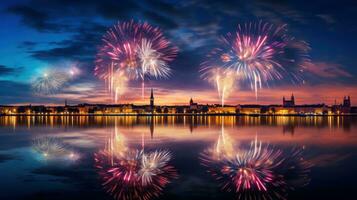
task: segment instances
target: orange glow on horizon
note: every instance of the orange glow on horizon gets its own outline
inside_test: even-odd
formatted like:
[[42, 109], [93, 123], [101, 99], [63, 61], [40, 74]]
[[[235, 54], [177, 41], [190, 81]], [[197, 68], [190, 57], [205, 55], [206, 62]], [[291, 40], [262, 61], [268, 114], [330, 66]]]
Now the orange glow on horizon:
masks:
[[[336, 102], [341, 103], [344, 96], [351, 96], [352, 101], [352, 105], [357, 105], [355, 99], [357, 99], [357, 86], [334, 85], [334, 86], [322, 84], [321, 85], [311, 86], [308, 85], [298, 86], [267, 88], [258, 91], [258, 99], [256, 102], [254, 91], [237, 91], [232, 94], [230, 98], [226, 99], [226, 105], [251, 104], [259, 104], [263, 105], [268, 104], [282, 104], [282, 100], [283, 96], [290, 98], [290, 96], [293, 92], [297, 104], [317, 104], [324, 103], [328, 105], [332, 105]], [[188, 105], [190, 98], [193, 98], [194, 102], [201, 104], [220, 104], [221, 100], [214, 88], [210, 89], [193, 89], [189, 90], [177, 89], [167, 89], [160, 87], [153, 87], [154, 89], [155, 105]], [[52, 102], [41, 103], [31, 102], [25, 102], [11, 105], [26, 105], [30, 104], [37, 105], [51, 105], [49, 106], [63, 105], [63, 103], [57, 103], [59, 99], [63, 101], [67, 99], [70, 104], [85, 103], [102, 104], [114, 104], [114, 100], [110, 98], [110, 95], [104, 90], [99, 90], [93, 93], [93, 87], [86, 90], [81, 90], [77, 93], [69, 92], [50, 96], [55, 100]], [[141, 95], [141, 88], [133, 87], [127, 90], [130, 91], [121, 96], [116, 104], [125, 104], [148, 105], [149, 103], [150, 91], [151, 87], [147, 87], [144, 100]]]

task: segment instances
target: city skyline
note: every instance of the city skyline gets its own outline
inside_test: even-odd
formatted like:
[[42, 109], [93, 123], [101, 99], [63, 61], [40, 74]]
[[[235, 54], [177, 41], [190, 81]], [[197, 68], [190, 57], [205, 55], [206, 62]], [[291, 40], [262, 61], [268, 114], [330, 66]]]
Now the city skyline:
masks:
[[23, 115], [27, 116], [34, 115], [46, 116], [79, 115], [93, 115], [97, 116], [116, 115], [130, 115], [159, 116], [163, 115], [167, 116], [178, 115], [188, 115], [192, 116], [199, 115], [215, 115], [219, 116], [224, 115], [253, 115], [284, 116], [288, 115], [297, 116], [332, 116], [355, 115], [357, 112], [357, 108], [352, 105], [350, 96], [344, 96], [341, 103], [337, 103], [337, 99], [333, 105], [327, 105], [323, 103], [317, 104], [298, 104], [293, 93], [290, 97], [283, 96], [282, 100], [282, 104], [272, 104], [268, 105], [254, 104], [237, 104], [233, 105], [221, 104], [206, 104], [194, 101], [192, 96], [188, 104], [174, 105], [159, 105], [155, 103], [155, 99], [154, 90], [151, 88], [149, 102], [145, 104], [90, 104], [86, 103], [78, 104], [70, 104], [66, 99], [63, 105], [20, 105], [16, 106], [6, 105], [0, 106], [0, 115]]
[[[184, 101], [177, 103], [170, 103], [166, 104], [160, 101], [160, 96], [157, 96], [156, 91], [152, 88], [148, 88], [148, 92], [144, 98], [139, 101], [127, 102], [119, 102], [115, 103], [109, 100], [109, 103], [103, 102], [95, 102], [91, 101], [85, 102], [72, 101], [69, 99], [63, 99], [63, 102], [56, 103], [28, 103], [6, 104], [0, 104], [4, 106], [12, 106], [41, 105], [49, 106], [78, 105], [90, 104], [95, 105], [145, 105], [150, 106], [153, 100], [155, 106], [183, 106], [189, 104], [193, 99], [195, 103], [202, 105], [222, 105], [218, 100], [208, 101], [202, 100], [199, 98], [195, 98], [195, 96], [191, 96]], [[328, 105], [330, 106], [343, 104], [345, 98], [349, 98], [351, 106], [355, 106], [353, 99], [351, 95], [345, 95], [341, 97], [334, 99], [332, 103], [328, 103], [318, 100], [320, 99], [315, 99], [315, 101], [310, 102], [296, 95], [298, 93], [292, 93], [284, 95], [278, 98], [276, 102], [270, 102], [266, 103], [254, 101], [238, 102], [230, 101], [222, 106], [229, 105], [227, 106], [244, 105], [283, 105], [285, 100], [289, 101], [293, 96], [295, 105]]]

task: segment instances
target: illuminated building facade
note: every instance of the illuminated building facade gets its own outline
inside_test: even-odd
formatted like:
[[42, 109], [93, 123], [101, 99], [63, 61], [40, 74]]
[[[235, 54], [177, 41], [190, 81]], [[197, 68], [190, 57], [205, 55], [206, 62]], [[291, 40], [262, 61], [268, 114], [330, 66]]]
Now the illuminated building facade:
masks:
[[240, 115], [334, 115], [357, 114], [357, 107], [352, 107], [351, 100], [349, 96], [343, 98], [341, 105], [336, 103], [330, 106], [323, 104], [297, 105], [295, 103], [295, 98], [292, 94], [290, 100], [283, 98], [283, 105], [228, 105], [222, 106], [218, 104], [208, 105], [209, 104], [204, 105], [194, 102], [192, 98], [190, 100], [188, 105], [166, 106], [154, 105], [154, 91], [151, 89], [150, 100], [150, 105], [118, 104], [87, 104], [69, 105], [66, 100], [64, 106], [25, 105], [21, 106], [10, 106], [8, 105], [0, 106], [0, 114], [3, 115], [151, 115], [153, 114], [158, 115], [195, 114], [206, 114], [217, 115], [221, 114]]

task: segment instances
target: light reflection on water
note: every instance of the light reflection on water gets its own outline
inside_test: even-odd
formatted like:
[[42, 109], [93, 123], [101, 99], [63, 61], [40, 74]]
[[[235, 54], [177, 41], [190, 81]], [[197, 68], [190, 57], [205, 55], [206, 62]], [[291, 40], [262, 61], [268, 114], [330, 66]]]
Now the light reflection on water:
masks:
[[[0, 180], [0, 186], [5, 192], [1, 192], [0, 199], [138, 199], [132, 191], [139, 186], [139, 193], [144, 194], [139, 199], [240, 199], [268, 199], [272, 196], [276, 199], [325, 199], [348, 198], [353, 192], [352, 187], [357, 174], [353, 171], [357, 166], [355, 156], [357, 149], [357, 117], [261, 117], [207, 116], [195, 117], [183, 116], [139, 117], [129, 116], [125, 117], [101, 116], [51, 116], [45, 117], [26, 116], [18, 117], [2, 116], [0, 120], [0, 177], [6, 177]], [[223, 152], [227, 159], [220, 165], [222, 169], [228, 166], [238, 170], [242, 162], [233, 161], [236, 156], [245, 155], [243, 160], [249, 163], [258, 163], [264, 173], [260, 173], [261, 183], [250, 181], [252, 176], [240, 176], [245, 184], [254, 183], [260, 187], [248, 191], [248, 185], [240, 185], [240, 189], [234, 188], [229, 191], [222, 189], [221, 181], [216, 181], [201, 163], [200, 155], [210, 147]], [[302, 155], [299, 154], [298, 159], [304, 159], [310, 164], [302, 170], [308, 169], [308, 173], [304, 171], [303, 175], [312, 181], [304, 187], [295, 187], [299, 184], [304, 185], [295, 180], [294, 185], [295, 190], [291, 190], [281, 176], [281, 167], [272, 165], [271, 161], [289, 160], [287, 155], [294, 147], [303, 149]], [[109, 168], [111, 177], [101, 178], [95, 155], [101, 152], [107, 155], [114, 151], [123, 151], [124, 145], [111, 145], [111, 151], [107, 151], [109, 142], [120, 134], [120, 144], [125, 140], [125, 154], [116, 157], [117, 163], [110, 162]], [[258, 153], [243, 153], [253, 141], [260, 141], [264, 144], [261, 151], [274, 151], [270, 156], [263, 152], [257, 160]], [[177, 172], [177, 176], [165, 176], [165, 170], [159, 170], [155, 167], [159, 161], [173, 167]], [[146, 184], [144, 188], [141, 181], [135, 181], [123, 188], [128, 176], [136, 178], [145, 173]], [[153, 152], [169, 152], [170, 158], [166, 163], [165, 158], [155, 160]], [[276, 188], [270, 183], [283, 185], [285, 189], [275, 193]], [[129, 154], [126, 149], [135, 149], [137, 159], [131, 159], [127, 155], [133, 155], [132, 150]], [[109, 188], [102, 180], [108, 180], [114, 188]], [[299, 161], [289, 168], [300, 167]], [[279, 181], [273, 180], [275, 174], [279, 174]], [[245, 169], [253, 170], [252, 166], [243, 165]], [[153, 187], [149, 186], [150, 180], [156, 181]], [[232, 177], [232, 171], [224, 175]], [[121, 188], [120, 195], [114, 190]], [[126, 176], [117, 175], [122, 171]], [[147, 192], [150, 188], [154, 193]], [[145, 165], [145, 170], [139, 167]], [[296, 173], [289, 170], [289, 174]], [[113, 152], [109, 157], [113, 158]]]

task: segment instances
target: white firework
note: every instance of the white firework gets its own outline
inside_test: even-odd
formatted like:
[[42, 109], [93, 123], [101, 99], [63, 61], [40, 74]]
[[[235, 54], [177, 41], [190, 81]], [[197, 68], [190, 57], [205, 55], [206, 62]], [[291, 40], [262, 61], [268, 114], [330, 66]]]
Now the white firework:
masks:
[[142, 155], [141, 167], [138, 174], [141, 179], [143, 186], [148, 185], [152, 183], [152, 181], [153, 177], [157, 176], [163, 173], [164, 173], [165, 169], [164, 168], [169, 164], [167, 163], [171, 160], [171, 156], [170, 152], [166, 151], [156, 151], [151, 153]]
[[170, 74], [171, 70], [166, 61], [162, 59], [162, 55], [152, 47], [152, 42], [149, 41], [145, 39], [143, 39], [141, 44], [138, 49], [138, 54], [141, 64], [141, 75], [143, 80], [147, 75], [157, 78], [166, 78], [170, 76]]

